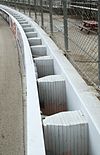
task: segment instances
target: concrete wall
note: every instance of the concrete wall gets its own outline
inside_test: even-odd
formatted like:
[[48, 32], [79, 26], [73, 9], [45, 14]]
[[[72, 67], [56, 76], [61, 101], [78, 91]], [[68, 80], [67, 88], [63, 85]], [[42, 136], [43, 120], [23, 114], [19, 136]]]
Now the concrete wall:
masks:
[[53, 57], [54, 61], [54, 68], [55, 74], [60, 74], [64, 76], [66, 80], [66, 86], [67, 104], [68, 110], [82, 110], [88, 122], [89, 128], [89, 155], [99, 155], [100, 153], [100, 146], [99, 148], [100, 140], [100, 102], [95, 95], [95, 93], [90, 89], [82, 78], [75, 69], [70, 63], [63, 55], [56, 45], [54, 43], [38, 25], [34, 22], [30, 21], [30, 18], [28, 18], [28, 20], [34, 27], [38, 33], [38, 35], [41, 39], [42, 37], [42, 42], [47, 48], [47, 55], [51, 55]]
[[[52, 56], [54, 63], [54, 71], [55, 75], [63, 75], [66, 81], [66, 94], [67, 106], [68, 110], [81, 110], [86, 118], [89, 128], [89, 155], [100, 155], [100, 145], [99, 147], [100, 141], [100, 102], [97, 98], [94, 92], [90, 89], [82, 78], [75, 69], [70, 63], [63, 55], [56, 45], [54, 43], [42, 29], [34, 22], [28, 17], [19, 13], [22, 16], [28, 21], [37, 33], [39, 38], [41, 38], [42, 42], [42, 45], [46, 46], [47, 50], [47, 54], [48, 56]], [[30, 134], [31, 134], [36, 137], [33, 132], [34, 130], [34, 124], [38, 127], [32, 116], [33, 115], [38, 118], [40, 123], [40, 117], [38, 113], [39, 113], [38, 96], [38, 94], [35, 95], [35, 91], [37, 91], [36, 81], [35, 77], [35, 73], [31, 73], [33, 65], [30, 51], [28, 45], [27, 41], [25, 38], [25, 33], [24, 35], [23, 31], [20, 26], [18, 26], [21, 30], [21, 35], [23, 39], [25, 39], [24, 43], [25, 44], [27, 45], [24, 50], [25, 54], [25, 63], [27, 79], [27, 84], [28, 98], [27, 102], [30, 104], [28, 111], [30, 111], [30, 114], [28, 115], [28, 119], [30, 123], [28, 125], [32, 124], [33, 125], [31, 129]], [[35, 146], [34, 142], [30, 141], [32, 140], [30, 138], [29, 148], [31, 147], [32, 151], [34, 151], [34, 148], [32, 149], [33, 146]], [[41, 124], [39, 129], [41, 134], [40, 136], [42, 136]], [[30, 95], [34, 93], [34, 97]], [[36, 101], [34, 106], [33, 101]], [[27, 48], [29, 52], [29, 54], [28, 55]], [[31, 94], [30, 92], [31, 88], [32, 89]], [[42, 146], [43, 148], [43, 142], [42, 144], [41, 148]], [[35, 90], [33, 90], [34, 86]], [[33, 124], [31, 123], [33, 120]]]
[[12, 31], [15, 36], [18, 47], [20, 58], [22, 71], [23, 87], [23, 96], [25, 109], [24, 109], [26, 114], [24, 120], [25, 118], [25, 128], [26, 132], [24, 136], [25, 136], [26, 140], [26, 154], [29, 155], [35, 155], [33, 154], [40, 155], [45, 155], [45, 150], [43, 137], [42, 126], [40, 111], [38, 94], [36, 80], [35, 68], [32, 57], [31, 52], [27, 38], [22, 28], [16, 19], [6, 11], [2, 9], [2, 7], [0, 4], [0, 10], [2, 11], [2, 15], [8, 22]]

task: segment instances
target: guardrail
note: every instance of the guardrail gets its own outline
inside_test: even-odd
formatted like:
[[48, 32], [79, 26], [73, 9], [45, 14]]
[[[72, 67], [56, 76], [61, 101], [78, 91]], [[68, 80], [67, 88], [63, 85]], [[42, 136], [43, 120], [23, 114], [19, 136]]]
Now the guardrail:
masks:
[[[23, 61], [23, 70], [22, 74], [26, 77], [26, 105], [27, 119], [26, 124], [27, 122], [27, 128], [26, 132], [27, 136], [26, 139], [27, 151], [27, 155], [31, 155], [35, 154], [40, 155], [45, 154], [44, 145], [41, 122], [39, 102], [37, 86], [37, 82], [38, 80], [38, 84], [42, 82], [42, 80], [49, 80], [47, 79], [40, 79], [50, 75], [59, 77], [59, 75], [64, 78], [65, 83], [63, 88], [59, 94], [63, 95], [63, 100], [66, 104], [68, 110], [72, 111], [77, 110], [81, 110], [86, 119], [88, 123], [89, 135], [89, 140], [88, 138], [89, 144], [88, 146], [89, 150], [89, 155], [100, 155], [100, 146], [99, 148], [100, 140], [100, 102], [96, 96], [96, 93], [89, 88], [85, 82], [70, 63], [60, 52], [58, 48], [54, 43], [42, 29], [34, 22], [28, 17], [24, 15], [5, 6], [0, 5], [1, 14], [9, 23], [12, 30], [16, 38], [20, 55]], [[41, 91], [39, 88], [40, 92], [39, 91], [40, 102], [42, 103]], [[56, 100], [60, 102], [60, 98]], [[56, 95], [55, 91], [53, 94]], [[36, 82], [36, 77], [38, 78]], [[51, 113], [51, 111], [48, 112]], [[33, 54], [33, 59], [32, 57]]]

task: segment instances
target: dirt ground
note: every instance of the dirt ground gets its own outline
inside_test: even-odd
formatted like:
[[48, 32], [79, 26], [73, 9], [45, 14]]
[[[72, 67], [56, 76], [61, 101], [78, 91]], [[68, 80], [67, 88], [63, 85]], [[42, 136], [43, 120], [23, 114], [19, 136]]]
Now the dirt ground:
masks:
[[23, 127], [23, 108], [22, 95], [22, 91], [21, 80], [19, 63], [18, 56], [18, 52], [16, 47], [16, 43], [12, 33], [7, 23], [0, 17], [0, 155], [24, 155], [24, 136]]

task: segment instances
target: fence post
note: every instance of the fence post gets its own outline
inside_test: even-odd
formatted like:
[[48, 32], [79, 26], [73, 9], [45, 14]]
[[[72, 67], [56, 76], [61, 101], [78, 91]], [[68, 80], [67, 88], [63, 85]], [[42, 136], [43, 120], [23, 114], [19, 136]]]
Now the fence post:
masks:
[[99, 85], [100, 87], [100, 0], [98, 0], [98, 73]]
[[30, 0], [28, 0], [28, 4], [29, 10], [29, 17], [31, 17], [31, 9], [30, 4]]
[[62, 0], [63, 4], [63, 8], [64, 22], [64, 35], [65, 49], [67, 53], [68, 50], [68, 5], [67, 0]]
[[37, 9], [36, 0], [34, 0], [34, 6], [35, 18], [36, 23], [37, 21]]
[[25, 8], [26, 4], [25, 6], [25, 0], [23, 0], [24, 10], [24, 15], [25, 13]]
[[20, 13], [20, 0], [19, 0], [17, 6]]
[[53, 11], [53, 4], [52, 0], [49, 0], [49, 8], [50, 20], [50, 30], [52, 36], [53, 34], [53, 17], [52, 19]]
[[40, 4], [41, 14], [41, 27], [44, 28], [44, 24], [43, 13], [43, 0], [40, 0]]
[[14, 6], [16, 11], [17, 7], [16, 0], [15, 1], [14, 0], [15, 4]]

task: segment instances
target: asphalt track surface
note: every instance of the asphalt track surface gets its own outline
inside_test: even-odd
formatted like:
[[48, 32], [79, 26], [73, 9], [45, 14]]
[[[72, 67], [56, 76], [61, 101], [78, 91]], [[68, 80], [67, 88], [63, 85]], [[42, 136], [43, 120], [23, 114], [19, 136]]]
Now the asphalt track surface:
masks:
[[19, 62], [18, 53], [16, 45], [16, 42], [12, 32], [10, 29], [8, 24], [0, 17], [0, 155], [24, 155], [25, 152], [24, 145], [23, 117], [23, 108], [22, 91], [22, 87], [20, 69]]

